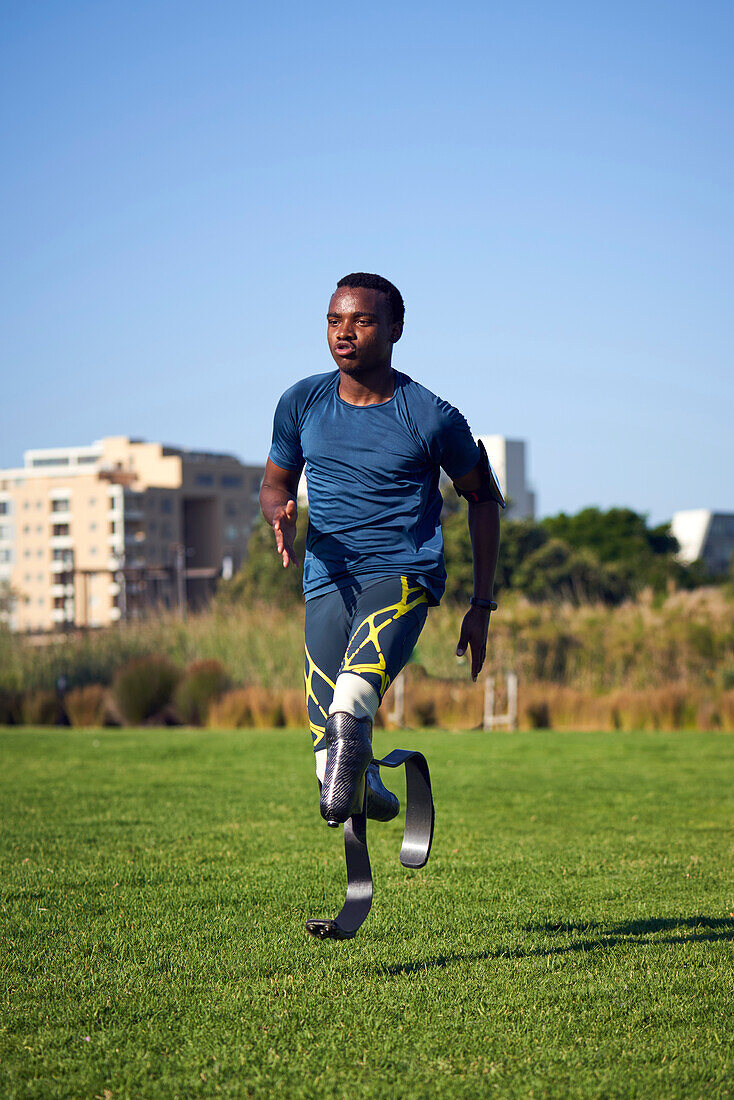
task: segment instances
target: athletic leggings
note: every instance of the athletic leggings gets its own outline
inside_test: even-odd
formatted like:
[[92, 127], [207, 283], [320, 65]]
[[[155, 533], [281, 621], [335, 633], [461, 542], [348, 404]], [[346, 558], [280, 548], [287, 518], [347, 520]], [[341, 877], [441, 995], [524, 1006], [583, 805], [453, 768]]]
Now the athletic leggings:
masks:
[[408, 661], [426, 620], [429, 599], [425, 589], [404, 575], [371, 582], [364, 590], [356, 580], [348, 587], [308, 600], [306, 604], [305, 639], [305, 690], [309, 722], [315, 752], [325, 748], [324, 731], [339, 672], [349, 672], [364, 678], [373, 687], [381, 701], [389, 686]]

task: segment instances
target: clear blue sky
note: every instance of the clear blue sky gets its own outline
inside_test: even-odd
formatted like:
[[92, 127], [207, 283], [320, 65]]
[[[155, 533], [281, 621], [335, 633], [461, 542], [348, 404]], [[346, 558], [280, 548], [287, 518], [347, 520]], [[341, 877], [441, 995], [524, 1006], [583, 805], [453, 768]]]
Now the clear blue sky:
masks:
[[298, 3], [0, 0], [1, 279], [2, 424], [0, 466], [20, 465], [24, 448], [85, 443], [109, 434], [129, 434], [187, 446], [233, 451], [246, 460], [265, 461], [275, 401], [296, 378], [330, 369], [323, 315], [335, 280], [351, 270], [378, 271], [399, 285], [407, 302], [406, 329], [394, 363], [464, 410], [474, 430], [527, 439], [541, 513], [625, 503], [662, 521], [679, 508], [702, 506], [734, 510], [733, 105], [734, 7], [728, 2], [559, 3]]

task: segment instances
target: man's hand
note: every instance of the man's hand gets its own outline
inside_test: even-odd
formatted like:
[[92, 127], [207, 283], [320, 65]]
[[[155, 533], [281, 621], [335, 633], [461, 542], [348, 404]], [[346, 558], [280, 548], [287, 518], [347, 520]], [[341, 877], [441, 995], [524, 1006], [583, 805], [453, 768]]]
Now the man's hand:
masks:
[[294, 544], [296, 536], [297, 512], [297, 506], [295, 500], [291, 499], [275, 512], [272, 524], [275, 534], [277, 551], [281, 555], [283, 567], [287, 568], [290, 563], [296, 566], [299, 564], [294, 552]]
[[459, 641], [456, 650], [456, 655], [460, 657], [464, 655], [468, 645], [471, 650], [471, 670], [472, 680], [476, 681], [485, 659], [487, 639], [491, 611], [472, 605], [462, 621]]

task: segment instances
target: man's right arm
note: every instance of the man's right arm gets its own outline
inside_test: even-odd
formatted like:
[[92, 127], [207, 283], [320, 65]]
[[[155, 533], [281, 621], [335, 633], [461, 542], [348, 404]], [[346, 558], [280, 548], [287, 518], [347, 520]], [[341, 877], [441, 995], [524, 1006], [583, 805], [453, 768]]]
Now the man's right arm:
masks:
[[267, 522], [272, 526], [275, 533], [277, 553], [281, 554], [284, 569], [290, 564], [299, 565], [293, 550], [296, 534], [297, 510], [296, 494], [302, 468], [295, 470], [282, 469], [268, 458], [259, 496], [260, 507]]

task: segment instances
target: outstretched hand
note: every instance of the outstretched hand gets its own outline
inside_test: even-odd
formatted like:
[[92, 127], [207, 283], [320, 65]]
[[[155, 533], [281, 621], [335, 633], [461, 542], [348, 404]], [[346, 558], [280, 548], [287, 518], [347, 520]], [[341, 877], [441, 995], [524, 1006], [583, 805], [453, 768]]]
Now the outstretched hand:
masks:
[[472, 680], [476, 681], [484, 663], [490, 618], [490, 611], [476, 606], [471, 606], [462, 622], [459, 641], [456, 650], [456, 655], [460, 657], [465, 654], [469, 645], [471, 652], [471, 670]]
[[276, 511], [272, 524], [275, 535], [277, 552], [281, 555], [283, 567], [287, 568], [289, 564], [298, 565], [298, 561], [294, 552], [294, 544], [296, 536], [297, 512], [296, 500], [290, 499], [285, 505]]

